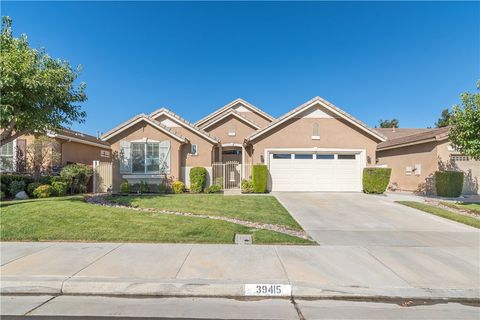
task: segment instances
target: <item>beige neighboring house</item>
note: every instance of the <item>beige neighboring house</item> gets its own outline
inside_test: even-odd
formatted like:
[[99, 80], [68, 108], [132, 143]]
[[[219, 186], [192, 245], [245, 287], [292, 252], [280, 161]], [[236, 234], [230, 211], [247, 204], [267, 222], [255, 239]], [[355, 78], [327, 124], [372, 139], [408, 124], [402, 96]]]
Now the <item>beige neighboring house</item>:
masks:
[[364, 167], [376, 165], [376, 148], [379, 143], [386, 141], [386, 137], [322, 98], [316, 97], [276, 119], [243, 99], [236, 99], [193, 124], [164, 107], [148, 115], [144, 114], [137, 115], [103, 135], [102, 139], [112, 147], [114, 162], [113, 189], [118, 190], [121, 181], [133, 183], [144, 181], [150, 184], [158, 184], [165, 178], [183, 180], [189, 187], [189, 172], [192, 167], [201, 166], [207, 168], [210, 183], [221, 177], [229, 188], [239, 188], [242, 179], [251, 179], [251, 164], [265, 164], [269, 167], [270, 175], [268, 187], [270, 191], [362, 191], [362, 171]]
[[[57, 133], [50, 133], [46, 134], [56, 142], [50, 146], [58, 156], [53, 163], [46, 163], [47, 169], [54, 172], [60, 170], [63, 166], [73, 163], [83, 164], [92, 166], [93, 161], [111, 161], [111, 149], [109, 144], [96, 137], [68, 129], [64, 129]], [[34, 144], [35, 139], [34, 135], [25, 135], [19, 137], [13, 141], [3, 145], [0, 148], [0, 172], [15, 172], [22, 173], [29, 172], [28, 163], [28, 157], [33, 157], [33, 152], [34, 148], [29, 146]], [[50, 150], [43, 150], [44, 154]]]
[[464, 172], [464, 181], [463, 194], [479, 194], [480, 172], [480, 161], [476, 161], [456, 151], [451, 145], [448, 137], [450, 128], [446, 127], [445, 128], [427, 129], [408, 129], [398, 128], [376, 129], [388, 138], [388, 140], [379, 144], [377, 148], [377, 164], [386, 166], [392, 168], [392, 174], [390, 182], [390, 187], [394, 186], [400, 190], [413, 191], [420, 191], [428, 193], [435, 193], [433, 176], [435, 171], [440, 170], [456, 170]]

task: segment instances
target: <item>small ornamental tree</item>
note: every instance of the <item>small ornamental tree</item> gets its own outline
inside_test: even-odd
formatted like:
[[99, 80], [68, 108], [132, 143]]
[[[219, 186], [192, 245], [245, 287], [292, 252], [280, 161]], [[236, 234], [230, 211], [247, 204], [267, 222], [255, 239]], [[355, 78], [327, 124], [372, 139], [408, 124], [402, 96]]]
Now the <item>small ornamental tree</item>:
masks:
[[399, 126], [399, 120], [395, 118], [394, 119], [388, 120], [380, 120], [379, 123], [380, 128], [398, 128]]
[[[457, 105], [453, 107], [451, 117], [449, 121], [451, 128], [449, 134], [449, 138], [454, 148], [463, 154], [471, 157], [476, 160], [480, 160], [480, 93], [463, 93], [461, 96], [461, 105]], [[480, 80], [477, 84], [477, 89], [480, 89]]]
[[13, 37], [11, 25], [13, 21], [8, 17], [2, 17], [2, 25], [0, 37], [0, 132], [0, 145], [4, 145], [20, 136], [33, 133], [42, 134], [48, 131], [56, 131], [75, 122], [83, 122], [87, 114], [81, 110], [79, 103], [86, 102], [87, 97], [84, 91], [86, 86], [83, 82], [76, 86], [75, 82], [80, 72], [80, 67], [75, 69], [66, 61], [50, 57], [43, 49], [39, 50], [30, 48], [25, 34], [17, 38]]

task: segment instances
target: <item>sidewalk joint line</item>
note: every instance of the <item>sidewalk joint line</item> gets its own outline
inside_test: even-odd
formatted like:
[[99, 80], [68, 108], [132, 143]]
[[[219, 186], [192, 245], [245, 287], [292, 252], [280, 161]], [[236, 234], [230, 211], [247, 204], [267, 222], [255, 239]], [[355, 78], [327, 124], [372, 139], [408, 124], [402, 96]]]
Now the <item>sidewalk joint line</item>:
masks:
[[88, 264], [65, 279], [62, 282], [60, 290], [60, 294], [63, 294], [63, 290], [65, 282], [69, 280], [76, 275], [87, 268], [115, 250], [124, 245], [124, 243], [121, 243], [119, 244], [107, 252]]
[[[278, 258], [281, 265], [284, 273], [286, 277], [289, 284], [292, 285], [291, 281], [289, 277], [284, 264], [277, 250], [277, 246], [274, 246], [274, 250], [276, 254], [277, 258]], [[292, 295], [291, 293], [292, 297], [293, 297], [293, 292]]]
[[180, 272], [187, 260], [190, 254], [193, 249], [193, 246], [195, 245], [191, 245], [189, 252], [188, 252], [183, 261], [176, 274], [174, 278], [177, 279], [178, 276]]
[[32, 255], [34, 255], [43, 251], [54, 246], [58, 245], [58, 243], [51, 243], [50, 245], [40, 249], [40, 250], [31, 253], [14, 259], [10, 261], [5, 263], [6, 264], [1, 264], [0, 267], [2, 267], [14, 262], [20, 259], [28, 257]]
[[51, 301], [56, 298], [58, 297], [56, 296], [52, 296], [52, 297], [38, 305], [39, 306], [36, 306], [30, 310], [25, 313], [24, 316], [27, 316], [32, 312], [38, 309]]

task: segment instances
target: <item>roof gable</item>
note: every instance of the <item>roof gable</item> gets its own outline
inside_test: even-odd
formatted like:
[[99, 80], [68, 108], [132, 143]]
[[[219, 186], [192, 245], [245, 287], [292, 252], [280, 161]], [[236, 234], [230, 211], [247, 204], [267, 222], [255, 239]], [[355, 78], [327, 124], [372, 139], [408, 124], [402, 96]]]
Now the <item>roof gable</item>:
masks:
[[203, 129], [206, 129], [226, 118], [230, 116], [232, 116], [249, 125], [255, 129], [260, 129], [260, 126], [253, 121], [245, 117], [235, 110], [233, 109], [228, 109], [223, 113], [209, 121], [202, 126]]
[[317, 96], [280, 117], [264, 128], [253, 133], [245, 139], [251, 141], [265, 134], [274, 128], [290, 119], [313, 114], [308, 112], [308, 109], [316, 105], [319, 105], [325, 108], [329, 112], [313, 113], [316, 116], [323, 116], [327, 113], [333, 117], [343, 119], [357, 127], [363, 131], [381, 141], [386, 141], [386, 137], [369, 127], [365, 124], [329, 102]]
[[108, 140], [134, 125], [143, 121], [147, 123], [177, 140], [181, 142], [186, 142], [185, 138], [172, 131], [167, 127], [155, 120], [142, 113], [130, 119], [102, 135], [102, 140]]
[[219, 139], [211, 135], [202, 129], [196, 126], [178, 115], [170, 110], [166, 108], [160, 108], [149, 115], [150, 118], [154, 119], [159, 117], [163, 115], [182, 126], [192, 131], [210, 141], [210, 142], [217, 143], [219, 142]]
[[217, 116], [230, 109], [235, 109], [234, 111], [240, 112], [244, 112], [245, 110], [249, 110], [259, 115], [265, 119], [269, 121], [273, 121], [274, 119], [273, 117], [265, 112], [246, 101], [242, 99], [238, 98], [229, 103], [198, 121], [194, 124], [199, 127], [203, 127], [206, 123], [210, 121]]

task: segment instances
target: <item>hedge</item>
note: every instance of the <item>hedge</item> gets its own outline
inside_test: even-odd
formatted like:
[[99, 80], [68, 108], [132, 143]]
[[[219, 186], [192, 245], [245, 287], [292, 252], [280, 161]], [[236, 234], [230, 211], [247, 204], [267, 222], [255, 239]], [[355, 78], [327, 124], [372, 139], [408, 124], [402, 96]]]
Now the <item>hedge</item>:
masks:
[[388, 185], [390, 178], [391, 172], [391, 168], [364, 168], [362, 181], [363, 185], [363, 189], [364, 193], [373, 194], [380, 194], [384, 193]]
[[267, 165], [253, 165], [252, 168], [252, 175], [253, 191], [256, 193], [265, 193], [267, 190], [268, 170]]
[[463, 187], [464, 173], [459, 171], [436, 171], [435, 174], [435, 180], [436, 192], [438, 196], [449, 197], [460, 197]]
[[172, 184], [172, 189], [173, 193], [178, 194], [184, 193], [185, 190], [185, 186], [183, 182], [181, 181], [174, 181]]
[[207, 170], [203, 167], [195, 167], [190, 170], [189, 176], [190, 180], [190, 192], [194, 193], [198, 193], [202, 192], [206, 185], [207, 179]]
[[47, 198], [52, 196], [53, 194], [54, 196], [55, 191], [52, 186], [44, 184], [45, 185], [41, 185], [34, 190], [33, 193], [34, 197], [39, 198]]
[[2, 173], [0, 176], [1, 191], [5, 191], [3, 192], [7, 195], [14, 196], [16, 195], [9, 192], [10, 186], [12, 181], [22, 181], [26, 184], [24, 185], [27, 186], [34, 181], [32, 177], [28, 175], [18, 174], [6, 174]]

